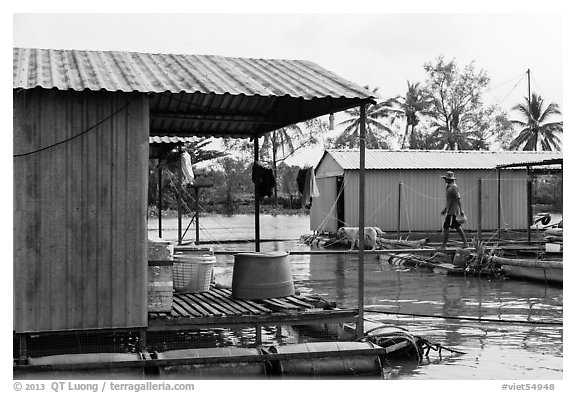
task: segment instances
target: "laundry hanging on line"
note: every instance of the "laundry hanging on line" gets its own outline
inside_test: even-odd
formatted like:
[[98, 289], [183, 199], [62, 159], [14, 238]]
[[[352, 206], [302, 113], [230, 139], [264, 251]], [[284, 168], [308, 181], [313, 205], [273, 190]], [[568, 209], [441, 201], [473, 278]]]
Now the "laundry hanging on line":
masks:
[[189, 184], [193, 184], [194, 182], [194, 174], [192, 168], [191, 159], [190, 155], [187, 151], [183, 151], [181, 155], [181, 167], [183, 175], [183, 179], [182, 184], [184, 185]]
[[313, 166], [308, 168], [300, 169], [297, 176], [298, 189], [302, 196], [302, 207], [311, 207], [312, 203], [312, 198], [320, 197], [320, 193], [317, 187], [315, 175]]
[[272, 197], [274, 188], [276, 185], [276, 181], [272, 169], [264, 167], [259, 161], [254, 161], [252, 169], [252, 179], [255, 185], [259, 201], [263, 200], [264, 196]]

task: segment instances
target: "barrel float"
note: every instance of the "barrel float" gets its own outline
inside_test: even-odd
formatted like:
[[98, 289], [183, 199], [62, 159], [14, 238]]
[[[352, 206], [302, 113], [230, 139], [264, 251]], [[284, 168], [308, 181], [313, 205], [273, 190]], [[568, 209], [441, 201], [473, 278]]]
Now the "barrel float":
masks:
[[[160, 378], [165, 379], [192, 379], [223, 378], [252, 378], [266, 376], [266, 364], [264, 360], [260, 362], [243, 362], [239, 360], [232, 362], [196, 364], [182, 364], [171, 366], [166, 366], [160, 367]], [[163, 352], [157, 354], [157, 359], [187, 359], [206, 358], [261, 355], [260, 349], [254, 348], [223, 347], [221, 348], [207, 348], [175, 350]]]
[[370, 342], [316, 342], [314, 343], [309, 343], [270, 347], [270, 352], [281, 354], [289, 354], [323, 352], [339, 352], [338, 357], [322, 357], [302, 358], [295, 356], [295, 359], [284, 359], [277, 361], [276, 369], [276, 373], [289, 377], [306, 376], [349, 376], [372, 375], [377, 376], [382, 374], [382, 366], [379, 357], [373, 354], [359, 355], [347, 355], [346, 352], [352, 350], [363, 350], [377, 348], [379, 347]]
[[[114, 366], [114, 363], [130, 361], [139, 361], [143, 359], [140, 353], [87, 353], [85, 354], [68, 354], [47, 356], [28, 359], [28, 365], [33, 366], [55, 366], [56, 369], [37, 370], [31, 371], [25, 370], [19, 371], [15, 370], [14, 374], [14, 378], [19, 379], [88, 379], [129, 379], [134, 380], [145, 379], [143, 367], [122, 367]], [[58, 370], [58, 365], [76, 364], [80, 365], [81, 363], [94, 364], [101, 367], [94, 368]]]

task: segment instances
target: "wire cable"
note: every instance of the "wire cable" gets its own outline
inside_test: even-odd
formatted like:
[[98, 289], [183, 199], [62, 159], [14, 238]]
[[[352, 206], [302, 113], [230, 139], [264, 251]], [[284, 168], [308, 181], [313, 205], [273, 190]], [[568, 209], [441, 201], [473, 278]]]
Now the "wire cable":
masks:
[[111, 119], [124, 110], [133, 102], [139, 97], [134, 97], [134, 98], [118, 109], [108, 116], [78, 134], [71, 137], [47, 146], [43, 147], [39, 149], [24, 153], [14, 154], [13, 155], [14, 158], [22, 157], [38, 153], [43, 151], [60, 145], [71, 141], [83, 135], [96, 128], [105, 122]]

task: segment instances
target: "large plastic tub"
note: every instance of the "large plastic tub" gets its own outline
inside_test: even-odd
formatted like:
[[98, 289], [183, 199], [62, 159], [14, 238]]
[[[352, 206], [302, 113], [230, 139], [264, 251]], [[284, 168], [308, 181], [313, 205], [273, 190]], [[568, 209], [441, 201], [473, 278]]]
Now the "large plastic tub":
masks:
[[232, 297], [240, 299], [261, 299], [290, 296], [295, 294], [293, 278], [288, 253], [284, 252], [261, 252], [257, 253], [241, 253], [235, 255], [232, 285]]

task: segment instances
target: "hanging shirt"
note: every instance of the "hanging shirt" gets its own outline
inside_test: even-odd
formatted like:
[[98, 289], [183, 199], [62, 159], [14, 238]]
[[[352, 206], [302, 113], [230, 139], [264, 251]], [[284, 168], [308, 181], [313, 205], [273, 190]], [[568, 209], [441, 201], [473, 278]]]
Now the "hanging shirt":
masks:
[[181, 155], [181, 166], [182, 172], [184, 177], [182, 183], [184, 185], [189, 184], [193, 184], [194, 180], [194, 174], [192, 169], [191, 158], [188, 152], [187, 151], [183, 151]]
[[[312, 203], [312, 198], [318, 197], [320, 194], [316, 184], [314, 169], [313, 166], [309, 168], [300, 170], [297, 179], [299, 190], [302, 195], [302, 207], [310, 207]], [[302, 178], [305, 180], [302, 182]]]
[[263, 167], [259, 162], [254, 162], [252, 169], [252, 179], [255, 185], [259, 199], [259, 201], [263, 201], [264, 196], [272, 197], [274, 188], [276, 184], [272, 169]]

